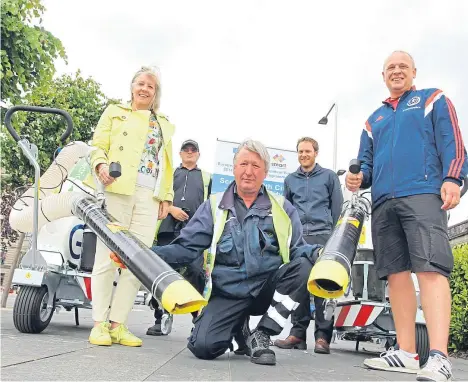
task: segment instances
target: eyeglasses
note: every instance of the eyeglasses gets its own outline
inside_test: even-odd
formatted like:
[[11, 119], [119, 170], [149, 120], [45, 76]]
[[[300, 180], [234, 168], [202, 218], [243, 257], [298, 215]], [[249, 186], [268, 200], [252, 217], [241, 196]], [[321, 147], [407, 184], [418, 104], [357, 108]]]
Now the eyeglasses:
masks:
[[193, 152], [193, 153], [197, 153], [199, 151], [196, 148], [192, 147], [185, 147], [187, 148], [183, 148], [182, 151], [186, 153]]

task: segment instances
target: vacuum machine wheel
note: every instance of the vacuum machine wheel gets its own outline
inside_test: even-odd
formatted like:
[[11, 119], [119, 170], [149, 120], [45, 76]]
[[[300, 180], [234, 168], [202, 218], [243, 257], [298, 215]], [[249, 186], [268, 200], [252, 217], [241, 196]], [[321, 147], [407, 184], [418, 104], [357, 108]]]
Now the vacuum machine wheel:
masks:
[[53, 315], [55, 308], [55, 299], [52, 308], [47, 308], [49, 296], [48, 288], [45, 286], [40, 287], [26, 286], [21, 286], [14, 304], [13, 311], [13, 322], [17, 330], [23, 333], [40, 333], [47, 327]]
[[427, 329], [426, 325], [417, 323], [416, 326], [416, 352], [418, 353], [420, 360], [420, 366], [422, 367], [427, 361], [429, 357], [430, 348], [429, 343], [429, 338]]
[[[417, 323], [415, 328], [416, 340], [416, 351], [419, 356], [419, 361], [421, 368], [425, 365], [429, 357], [430, 348], [429, 343], [429, 338], [427, 328], [425, 324]], [[395, 341], [391, 346], [395, 346], [399, 342], [396, 338]], [[386, 349], [387, 351], [389, 342], [387, 340]]]

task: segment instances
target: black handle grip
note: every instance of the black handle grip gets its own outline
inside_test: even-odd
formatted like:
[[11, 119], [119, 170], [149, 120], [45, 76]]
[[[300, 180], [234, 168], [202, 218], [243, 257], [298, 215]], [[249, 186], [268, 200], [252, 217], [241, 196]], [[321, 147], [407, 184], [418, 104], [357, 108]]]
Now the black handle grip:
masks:
[[121, 164], [116, 162], [112, 162], [109, 167], [109, 175], [114, 178], [117, 178], [121, 176]]
[[468, 175], [467, 175], [464, 177], [463, 184], [461, 191], [461, 198], [468, 190]]
[[361, 170], [361, 163], [359, 159], [352, 159], [350, 162], [349, 167], [349, 171], [354, 174], [358, 174]]
[[60, 139], [62, 143], [71, 135], [73, 128], [73, 124], [71, 116], [67, 112], [63, 110], [45, 107], [30, 106], [24, 105], [17, 106], [13, 106], [6, 112], [4, 121], [7, 129], [17, 143], [20, 139], [20, 138], [16, 131], [13, 127], [11, 123], [11, 119], [14, 113], [18, 111], [24, 111], [55, 114], [61, 115], [65, 119], [67, 124], [67, 128], [65, 132]]

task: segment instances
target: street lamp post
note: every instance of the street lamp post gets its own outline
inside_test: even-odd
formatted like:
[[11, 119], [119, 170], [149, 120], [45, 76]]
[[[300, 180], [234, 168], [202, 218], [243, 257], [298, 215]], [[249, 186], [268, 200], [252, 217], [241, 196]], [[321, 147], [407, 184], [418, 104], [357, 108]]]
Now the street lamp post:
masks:
[[331, 107], [326, 116], [322, 117], [318, 123], [322, 125], [327, 125], [328, 121], [328, 117], [334, 107], [335, 109], [335, 115], [334, 134], [333, 155], [333, 171], [337, 172], [337, 138], [338, 116], [338, 107], [336, 101]]

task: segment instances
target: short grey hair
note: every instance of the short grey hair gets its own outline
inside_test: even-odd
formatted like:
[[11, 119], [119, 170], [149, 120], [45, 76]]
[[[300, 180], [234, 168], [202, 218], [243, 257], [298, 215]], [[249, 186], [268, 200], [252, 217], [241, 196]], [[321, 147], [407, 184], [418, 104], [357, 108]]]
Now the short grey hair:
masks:
[[249, 139], [243, 141], [238, 147], [233, 159], [234, 166], [239, 152], [244, 148], [251, 152], [258, 154], [263, 161], [264, 161], [266, 172], [268, 172], [270, 167], [270, 156], [267, 149], [261, 142], [254, 140]]
[[154, 98], [150, 109], [155, 115], [159, 111], [161, 94], [161, 89], [160, 72], [158, 67], [152, 66], [144, 66], [136, 72], [132, 79], [130, 87], [131, 93], [131, 100], [133, 103], [133, 85], [138, 77], [143, 74], [148, 74], [154, 77], [156, 81], [155, 97]]

